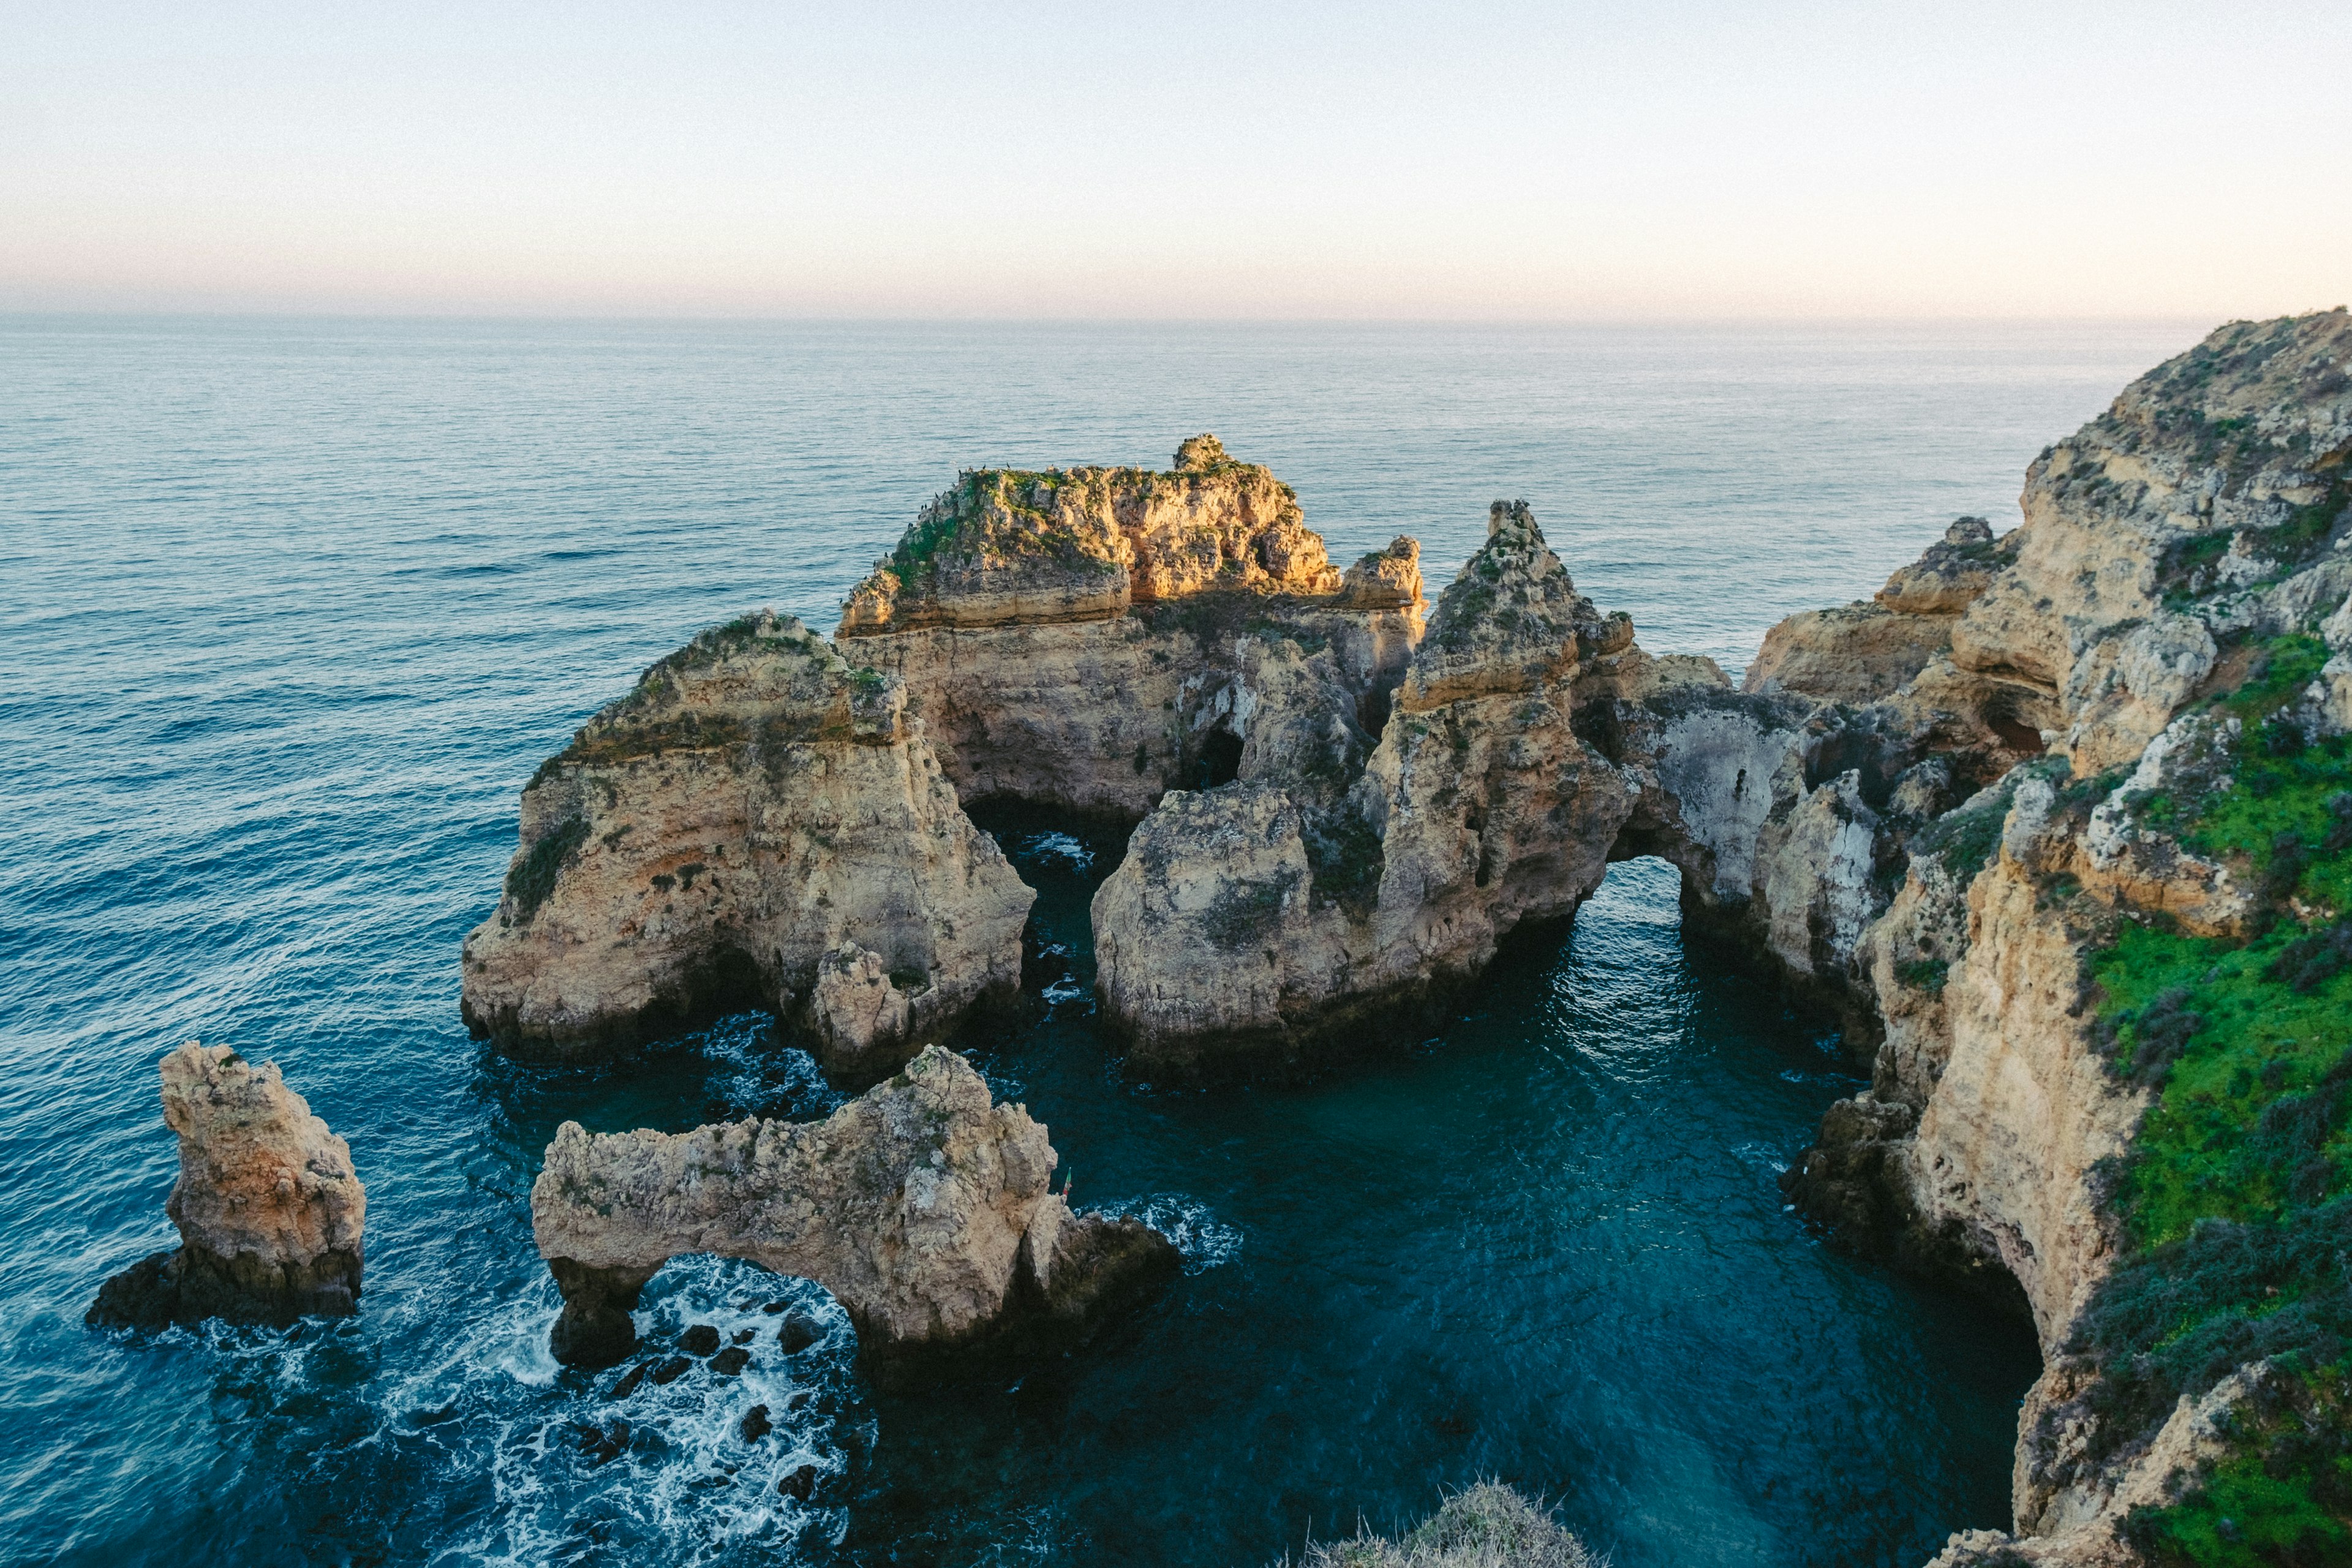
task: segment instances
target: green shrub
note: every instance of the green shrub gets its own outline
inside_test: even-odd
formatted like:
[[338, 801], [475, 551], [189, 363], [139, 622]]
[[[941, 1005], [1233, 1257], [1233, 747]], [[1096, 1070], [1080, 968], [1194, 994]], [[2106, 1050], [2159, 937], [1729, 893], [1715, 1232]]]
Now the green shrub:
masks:
[[2161, 921], [2119, 922], [2110, 942], [2085, 956], [2095, 1013], [2093, 1035], [2115, 1077], [2153, 1095], [2128, 1154], [2105, 1171], [2123, 1224], [2123, 1246], [2115, 1267], [2081, 1314], [2071, 1348], [2097, 1367], [2095, 1451], [2113, 1452], [2152, 1433], [2183, 1397], [2202, 1394], [2240, 1366], [2269, 1358], [2268, 1404], [2239, 1424], [2226, 1458], [2200, 1475], [2174, 1505], [2134, 1510], [2123, 1533], [2155, 1563], [2294, 1563], [2345, 1561], [2352, 1543], [2352, 1439], [2347, 1436], [2342, 1368], [2352, 1360], [2352, 943], [2346, 893], [2352, 890], [2352, 754], [2342, 739], [2307, 736], [2294, 710], [2327, 653], [2316, 638], [2294, 636], [2257, 648], [2245, 681], [2210, 705], [2216, 719], [2237, 719], [2230, 785], [2136, 803], [2143, 820], [2159, 820], [2191, 850], [2230, 863], [2261, 906], [2249, 939], [2191, 936]]
[[1946, 868], [1963, 882], [1971, 879], [1990, 862], [1998, 847], [2020, 775], [2013, 771], [1990, 795], [1968, 803], [1936, 820], [1913, 838], [1911, 849], [1914, 856], [1938, 855]]
[[1949, 966], [1948, 961], [1940, 958], [1922, 958], [1906, 961], [1896, 966], [1897, 978], [1905, 986], [1927, 992], [1930, 995], [1940, 995], [1948, 982]]
[[553, 890], [562, 875], [589, 835], [586, 819], [574, 816], [542, 836], [508, 874], [504, 889], [515, 906], [515, 918], [528, 921]]

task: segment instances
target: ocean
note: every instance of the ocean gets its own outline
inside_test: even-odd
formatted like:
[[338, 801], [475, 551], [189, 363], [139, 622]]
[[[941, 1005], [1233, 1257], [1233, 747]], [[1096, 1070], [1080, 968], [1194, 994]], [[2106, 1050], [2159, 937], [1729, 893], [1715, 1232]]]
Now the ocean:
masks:
[[[1458, 1020], [1420, 1047], [1297, 1087], [1191, 1091], [1124, 1075], [1095, 1029], [1083, 983], [1056, 987], [1029, 1023], [964, 1042], [994, 1087], [1049, 1124], [1081, 1205], [1149, 1214], [1179, 1236], [1188, 1270], [1161, 1298], [1080, 1351], [995, 1383], [884, 1394], [859, 1376], [845, 1321], [818, 1287], [706, 1258], [673, 1262], [646, 1292], [646, 1332], [755, 1322], [782, 1292], [833, 1325], [824, 1348], [727, 1381], [698, 1373], [617, 1405], [545, 1353], [558, 1298], [531, 1243], [527, 1192], [556, 1124], [677, 1129], [743, 1114], [818, 1116], [838, 1099], [752, 1015], [589, 1068], [515, 1066], [468, 1038], [457, 1018], [457, 942], [495, 904], [524, 779], [584, 717], [697, 629], [766, 604], [830, 631], [843, 593], [961, 466], [1153, 463], [1203, 429], [1290, 482], [1339, 562], [1412, 532], [1435, 592], [1481, 538], [1490, 500], [1527, 499], [1583, 593], [1632, 615], [1646, 648], [1711, 655], [1735, 675], [1779, 616], [1864, 595], [1965, 512], [2012, 527], [2025, 464], [2210, 322], [1603, 327], [725, 324], [0, 317], [0, 733], [13, 762], [0, 818], [0, 1561], [33, 1563], [1267, 1564], [1307, 1540], [1410, 1524], [1452, 1488], [1496, 1476], [1540, 1496], [1620, 1566], [1917, 1563], [1957, 1528], [2005, 1525], [2017, 1404], [2038, 1363], [2022, 1326], [1828, 1248], [1782, 1207], [1774, 1182], [1832, 1099], [1860, 1088], [1826, 1026], [1679, 933], [1673, 874], [1654, 860], [1618, 867], [1573, 926], [1516, 942]], [[365, 1294], [354, 1320], [135, 1336], [82, 1327], [100, 1279], [174, 1239], [163, 1208], [177, 1162], [157, 1103], [157, 1058], [192, 1037], [273, 1062], [350, 1145], [369, 1194]], [[1046, 816], [992, 821], [1086, 976], [1087, 898], [1122, 847]], [[618, 1458], [582, 1442], [620, 1415], [631, 1425]], [[806, 1503], [774, 1484], [804, 1463], [822, 1478]], [[735, 1424], [757, 1402], [778, 1429], [747, 1445]]]

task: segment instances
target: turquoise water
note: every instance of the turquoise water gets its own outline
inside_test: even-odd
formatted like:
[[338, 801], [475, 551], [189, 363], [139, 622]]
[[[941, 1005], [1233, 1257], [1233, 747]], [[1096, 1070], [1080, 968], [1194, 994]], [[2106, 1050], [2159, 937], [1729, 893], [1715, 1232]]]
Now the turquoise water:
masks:
[[[1340, 559], [1412, 531], [1440, 563], [1465, 555], [1495, 496], [1528, 498], [1584, 591], [1633, 615], [1645, 646], [1741, 662], [1780, 614], [1865, 593], [1962, 510], [2010, 523], [2024, 463], [2202, 326], [1570, 330], [714, 326], [0, 320], [0, 713], [12, 773], [1, 798], [0, 1558], [13, 1563], [1261, 1563], [1305, 1538], [1413, 1519], [1447, 1487], [1496, 1474], [1541, 1493], [1621, 1564], [1913, 1563], [1956, 1527], [2003, 1523], [2016, 1400], [2035, 1369], [2021, 1330], [1822, 1247], [1781, 1208], [1771, 1179], [1848, 1079], [1831, 1039], [1678, 936], [1672, 879], [1654, 862], [1619, 868], [1571, 931], [1528, 933], [1462, 1019], [1419, 1049], [1298, 1089], [1182, 1093], [1123, 1079], [1093, 1031], [1081, 987], [1036, 999], [1027, 1024], [971, 1043], [995, 1084], [1048, 1122], [1087, 1204], [1144, 1210], [1181, 1236], [1190, 1269], [1160, 1300], [1081, 1352], [1006, 1384], [882, 1396], [861, 1383], [831, 1303], [736, 1264], [675, 1263], [648, 1291], [649, 1334], [754, 1321], [782, 1289], [830, 1316], [826, 1348], [726, 1384], [698, 1373], [616, 1406], [543, 1352], [556, 1299], [530, 1245], [526, 1192], [555, 1124], [680, 1127], [727, 1115], [821, 1113], [832, 1096], [751, 1016], [593, 1071], [516, 1068], [486, 1056], [457, 1022], [456, 943], [495, 900], [522, 779], [583, 716], [696, 628], [765, 602], [829, 627], [840, 594], [961, 463], [1158, 460], [1201, 428], [1288, 478]], [[371, 1197], [362, 1314], [338, 1323], [123, 1338], [80, 1327], [102, 1277], [164, 1244], [173, 1150], [155, 1104], [155, 1058], [191, 1036], [273, 1059], [351, 1144]], [[1041, 897], [1041, 931], [1084, 967], [1086, 892], [1118, 851], [1036, 820], [999, 824]], [[625, 1415], [625, 1452], [597, 1465], [577, 1429]], [[809, 1505], [779, 1497], [774, 1479], [805, 1462], [822, 1472]], [[734, 1423], [757, 1402], [779, 1429], [747, 1447]]]

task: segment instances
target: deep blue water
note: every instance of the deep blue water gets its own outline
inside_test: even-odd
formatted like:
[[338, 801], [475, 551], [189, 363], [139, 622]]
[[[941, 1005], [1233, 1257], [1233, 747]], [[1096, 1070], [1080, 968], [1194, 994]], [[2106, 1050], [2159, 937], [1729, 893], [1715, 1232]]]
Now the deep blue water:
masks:
[[[2023, 465], [2201, 325], [1713, 329], [820, 327], [16, 319], [0, 321], [0, 1561], [90, 1563], [1265, 1563], [1304, 1537], [1409, 1521], [1450, 1486], [1496, 1474], [1543, 1494], [1621, 1564], [1913, 1563], [1958, 1527], [2004, 1523], [2016, 1401], [2036, 1368], [2021, 1331], [1821, 1247], [1781, 1208], [1771, 1179], [1847, 1080], [1829, 1038], [1679, 939], [1671, 878], [1654, 862], [1620, 868], [1570, 931], [1532, 935], [1442, 1038], [1301, 1089], [1171, 1093], [1121, 1078], [1074, 994], [975, 1047], [985, 1071], [1050, 1125], [1085, 1205], [1142, 1207], [1183, 1234], [1192, 1268], [1162, 1300], [1081, 1353], [1007, 1385], [879, 1396], [859, 1381], [841, 1323], [824, 1353], [635, 1396], [629, 1455], [592, 1468], [571, 1431], [614, 1409], [543, 1352], [556, 1299], [530, 1243], [526, 1192], [555, 1124], [681, 1127], [726, 1115], [819, 1113], [832, 1097], [751, 1017], [593, 1071], [515, 1068], [486, 1056], [457, 1022], [457, 942], [495, 900], [523, 778], [586, 713], [695, 629], [764, 602], [829, 628], [840, 595], [960, 464], [1159, 460], [1202, 428], [1289, 479], [1340, 560], [1412, 531], [1440, 579], [1480, 538], [1489, 499], [1526, 497], [1586, 593], [1633, 614], [1645, 646], [1742, 663], [1780, 615], [1864, 594], [1961, 510], [2011, 524]], [[371, 1198], [362, 1314], [337, 1324], [130, 1338], [85, 1331], [79, 1317], [104, 1275], [165, 1244], [174, 1148], [156, 1106], [156, 1058], [192, 1036], [274, 1060], [352, 1146]], [[1051, 935], [1084, 952], [1086, 890], [1118, 852], [1031, 823], [1005, 828]], [[648, 1331], [751, 1321], [780, 1287], [743, 1265], [681, 1261], [648, 1292]], [[807, 1394], [757, 1449], [731, 1435], [742, 1408]], [[773, 1478], [803, 1460], [827, 1472], [815, 1508], [779, 1498]]]

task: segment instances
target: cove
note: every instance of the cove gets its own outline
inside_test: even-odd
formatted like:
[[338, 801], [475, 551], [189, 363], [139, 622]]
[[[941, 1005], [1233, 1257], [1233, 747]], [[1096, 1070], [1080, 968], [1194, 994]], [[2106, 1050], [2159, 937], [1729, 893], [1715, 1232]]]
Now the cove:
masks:
[[1298, 1087], [1172, 1090], [1122, 1079], [1094, 1029], [1087, 901], [1120, 851], [1117, 838], [1066, 832], [1034, 813], [982, 814], [1039, 896], [1034, 938], [1047, 982], [1027, 1025], [975, 1055], [994, 1088], [1050, 1124], [1080, 1205], [1143, 1211], [1186, 1242], [1192, 1268], [1157, 1304], [1076, 1354], [1003, 1385], [876, 1398], [871, 1454], [847, 1496], [846, 1561], [1254, 1563], [1367, 1522], [1389, 1530], [1425, 1514], [1442, 1489], [1496, 1475], [1559, 1502], [1562, 1519], [1623, 1565], [1918, 1562], [1957, 1527], [2004, 1521], [2017, 1401], [2039, 1368], [2030, 1331], [1993, 1311], [1855, 1262], [1807, 1236], [1772, 1182], [1832, 1099], [1853, 1088], [1827, 1038], [1752, 977], [1683, 944], [1674, 869], [1652, 858], [1619, 865], [1573, 923], [1517, 941], [1455, 1023], [1424, 1045]]

